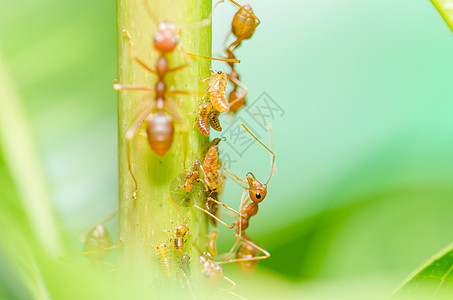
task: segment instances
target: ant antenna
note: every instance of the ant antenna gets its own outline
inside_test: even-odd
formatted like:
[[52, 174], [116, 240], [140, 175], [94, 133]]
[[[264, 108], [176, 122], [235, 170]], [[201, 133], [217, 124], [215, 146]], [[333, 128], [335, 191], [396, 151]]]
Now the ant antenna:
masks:
[[151, 9], [149, 5], [147, 0], [142, 0], [142, 4], [144, 7], [146, 11], [152, 20], [155, 24], [157, 26], [159, 26], [159, 22], [157, 17]]
[[[267, 185], [272, 177], [274, 165], [275, 163], [275, 154], [266, 146], [252, 133], [251, 132], [242, 122], [241, 125], [256, 141], [257, 141], [266, 149], [271, 153], [273, 157], [272, 159], [272, 163], [270, 175], [268, 180], [265, 185], [267, 186]], [[231, 1], [233, 0], [229, 0]]]
[[195, 29], [207, 26], [212, 23], [212, 17], [215, 10], [219, 4], [225, 2], [225, 0], [219, 0], [215, 5], [208, 17], [205, 19], [195, 23], [189, 24], [180, 28], [180, 32], [183, 29], [189, 30], [190, 29]]

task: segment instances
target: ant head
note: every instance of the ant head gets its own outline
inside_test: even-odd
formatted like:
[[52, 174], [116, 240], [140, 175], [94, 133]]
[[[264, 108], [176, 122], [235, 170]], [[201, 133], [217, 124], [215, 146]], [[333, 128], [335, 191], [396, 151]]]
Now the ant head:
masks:
[[159, 24], [158, 31], [153, 37], [154, 43], [154, 47], [160, 52], [166, 53], [173, 52], [176, 48], [179, 42], [179, 37], [176, 32], [176, 26], [171, 22], [166, 21]]
[[204, 102], [206, 103], [201, 104], [200, 109], [206, 111], [206, 112], [211, 111], [212, 107], [212, 104], [208, 102]]
[[185, 235], [189, 230], [189, 229], [186, 225], [182, 224], [182, 225], [177, 226], [176, 230], [177, 234]]
[[266, 185], [259, 182], [251, 172], [248, 172], [246, 176], [248, 184], [249, 184], [249, 193], [250, 197], [253, 202], [258, 203], [262, 202], [265, 198], [267, 194], [267, 189]]
[[166, 249], [167, 245], [165, 243], [161, 243], [157, 245], [156, 248], [158, 251], [161, 250], [162, 250]]

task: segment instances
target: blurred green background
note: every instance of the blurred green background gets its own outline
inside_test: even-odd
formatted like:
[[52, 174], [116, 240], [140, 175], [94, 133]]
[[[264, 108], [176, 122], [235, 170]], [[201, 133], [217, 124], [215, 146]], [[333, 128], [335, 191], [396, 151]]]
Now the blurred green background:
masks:
[[[332, 1], [256, 1], [249, 1], [262, 23], [251, 40], [244, 41], [236, 55], [243, 61], [238, 67], [242, 80], [249, 88], [249, 104], [265, 92], [283, 108], [285, 115], [272, 121], [278, 176], [270, 181], [268, 195], [248, 231], [273, 256], [262, 263], [251, 279], [245, 279], [233, 265], [226, 270], [239, 285], [238, 292], [252, 298], [281, 296], [311, 299], [369, 299], [387, 296], [418, 266], [453, 240], [453, 201], [453, 129], [451, 85], [453, 77], [453, 41], [450, 30], [429, 1], [364, 1], [354, 0]], [[0, 13], [0, 47], [1, 89], [15, 94], [23, 107], [25, 119], [15, 121], [30, 124], [50, 197], [65, 238], [78, 247], [78, 234], [117, 207], [117, 153], [116, 94], [110, 86], [116, 76], [116, 28], [114, 2], [101, 0], [93, 1], [20, 0], [2, 3]], [[241, 176], [252, 169], [259, 178], [267, 178], [269, 170], [269, 154], [257, 144], [232, 166], [232, 171]], [[236, 7], [227, 3], [215, 10], [213, 26], [213, 55], [221, 55], [223, 41]], [[13, 275], [7, 252], [3, 249], [0, 295], [10, 300], [30, 297]], [[6, 156], [2, 153], [2, 198], [15, 196]], [[223, 201], [234, 206], [239, 203], [241, 190], [230, 182]], [[223, 231], [219, 246], [226, 251], [232, 240], [231, 235]], [[215, 63], [212, 68], [228, 70], [225, 64]], [[115, 222], [110, 222], [107, 227], [115, 236]], [[4, 91], [1, 110], [8, 110]], [[15, 132], [16, 126], [12, 124], [2, 132]], [[2, 245], [12, 236], [4, 233]], [[260, 132], [264, 143], [268, 142], [266, 133]], [[21, 222], [13, 214], [10, 222]], [[3, 226], [9, 222], [3, 214]]]

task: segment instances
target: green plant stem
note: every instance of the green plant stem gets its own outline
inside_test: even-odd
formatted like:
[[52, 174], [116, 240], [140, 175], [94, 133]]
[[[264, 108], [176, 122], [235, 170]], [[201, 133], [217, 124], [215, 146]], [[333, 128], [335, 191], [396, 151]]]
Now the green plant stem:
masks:
[[[125, 240], [122, 249], [123, 266], [139, 277], [143, 284], [152, 287], [159, 287], [165, 278], [155, 246], [165, 242], [173, 262], [173, 279], [179, 271], [176, 252], [170, 239], [174, 234], [175, 226], [186, 222], [190, 229], [184, 252], [191, 256], [192, 280], [200, 277], [200, 267], [197, 250], [192, 246], [193, 242], [204, 247], [207, 233], [207, 217], [184, 204], [182, 190], [174, 190], [181, 184], [177, 178], [184, 179], [184, 136], [181, 132], [181, 125], [175, 120], [175, 135], [171, 149], [162, 158], [152, 151], [144, 134], [144, 124], [131, 141], [131, 160], [133, 172], [138, 182], [137, 199], [133, 201], [134, 183], [128, 170], [125, 134], [128, 129], [149, 102], [154, 100], [154, 93], [134, 91], [121, 91], [119, 96], [119, 234]], [[118, 79], [121, 84], [154, 86], [158, 77], [147, 71], [130, 58], [127, 41], [122, 32], [124, 28], [131, 33], [135, 54], [150, 66], [154, 67], [159, 54], [153, 47], [152, 38], [157, 28], [140, 0], [117, 0], [118, 32]], [[170, 1], [148, 0], [149, 6], [160, 21], [172, 21], [177, 28], [200, 21], [208, 16], [211, 10], [211, 1], [185, 0]], [[187, 169], [195, 159], [201, 159], [208, 142], [207, 138], [198, 133], [192, 126], [198, 106], [196, 96], [171, 96], [167, 93], [169, 103], [179, 112], [189, 131], [186, 139], [188, 143]], [[198, 93], [204, 93], [207, 84], [198, 79], [210, 77], [209, 60], [195, 58], [188, 68], [165, 75], [166, 87]], [[211, 56], [211, 26], [205, 26], [201, 28], [183, 30], [180, 37], [185, 49], [190, 52], [205, 56]], [[181, 51], [177, 50], [167, 56], [171, 68], [183, 64], [185, 60]], [[190, 199], [200, 204], [202, 199]]]

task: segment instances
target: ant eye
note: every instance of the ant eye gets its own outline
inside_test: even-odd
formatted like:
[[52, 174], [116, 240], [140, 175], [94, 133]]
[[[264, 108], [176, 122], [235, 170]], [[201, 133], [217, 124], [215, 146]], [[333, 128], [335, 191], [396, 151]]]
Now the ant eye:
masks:
[[262, 196], [258, 193], [256, 193], [255, 197], [258, 199], [262, 198], [260, 197]]

